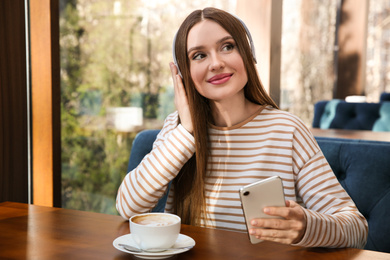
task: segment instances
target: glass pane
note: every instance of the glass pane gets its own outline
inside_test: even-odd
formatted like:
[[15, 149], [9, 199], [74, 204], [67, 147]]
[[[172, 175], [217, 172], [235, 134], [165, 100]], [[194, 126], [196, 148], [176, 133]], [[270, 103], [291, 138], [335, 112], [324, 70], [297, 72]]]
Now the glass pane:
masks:
[[281, 83], [281, 101], [280, 108], [288, 111], [300, 117], [307, 125], [311, 126], [314, 110], [314, 104], [320, 100], [327, 100], [332, 99], [332, 91], [334, 83], [334, 61], [333, 56], [335, 36], [336, 14], [337, 9], [336, 4], [336, 0], [323, 1], [311, 0], [289, 0], [283, 2], [282, 48]]
[[[321, 100], [329, 100], [333, 98], [334, 74], [334, 55], [338, 51], [334, 47], [335, 37], [337, 6], [338, 1], [334, 0], [328, 1], [304, 0], [283, 1], [282, 50], [281, 86], [281, 109], [289, 111], [299, 116], [307, 125], [311, 125], [313, 116], [313, 104]], [[366, 68], [364, 92], [368, 102], [378, 102], [381, 92], [390, 92], [390, 2], [386, 0], [369, 1], [367, 29], [367, 37]]]
[[143, 129], [154, 128], [161, 128], [164, 117], [175, 109], [173, 101], [173, 91], [168, 63], [172, 60], [171, 47], [173, 37], [179, 25], [189, 12], [202, 6], [214, 6], [231, 12], [235, 12], [235, 1], [147, 0], [143, 1], [117, 0], [60, 0], [61, 95], [62, 143], [62, 207], [82, 210], [116, 214], [115, 203], [116, 192], [122, 179], [125, 176], [132, 143], [136, 133]]
[[367, 100], [378, 103], [381, 92], [390, 92], [390, 2], [387, 0], [377, 0], [375, 1], [369, 1], [369, 6], [367, 36], [367, 53], [366, 76], [366, 90]]

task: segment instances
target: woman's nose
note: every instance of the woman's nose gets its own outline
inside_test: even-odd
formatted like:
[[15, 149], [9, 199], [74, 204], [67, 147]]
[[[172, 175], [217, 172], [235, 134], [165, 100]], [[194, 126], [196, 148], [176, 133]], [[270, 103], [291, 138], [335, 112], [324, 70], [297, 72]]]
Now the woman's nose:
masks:
[[224, 61], [221, 58], [218, 54], [214, 54], [216, 55], [212, 55], [210, 66], [210, 70], [213, 71], [218, 70], [224, 67], [225, 65]]

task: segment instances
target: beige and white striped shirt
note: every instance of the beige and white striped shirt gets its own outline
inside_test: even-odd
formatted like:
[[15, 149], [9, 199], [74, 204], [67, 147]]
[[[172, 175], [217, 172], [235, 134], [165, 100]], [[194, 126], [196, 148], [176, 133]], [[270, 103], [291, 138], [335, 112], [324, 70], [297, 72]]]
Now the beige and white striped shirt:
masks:
[[[304, 207], [307, 223], [305, 236], [298, 245], [310, 247], [364, 247], [368, 230], [366, 221], [337, 180], [311, 133], [300, 119], [286, 112], [269, 107], [263, 107], [244, 122], [232, 127], [221, 127], [211, 126], [209, 130], [210, 142], [210, 154], [208, 166], [208, 176], [205, 182], [207, 213], [208, 219], [202, 226], [245, 232], [246, 228], [238, 192], [240, 187], [268, 177], [277, 175], [282, 178], [286, 200], [294, 200]], [[167, 117], [166, 121], [153, 146], [153, 150], [143, 160], [137, 168], [127, 174], [118, 191], [117, 202], [118, 212], [126, 219], [135, 214], [149, 211], [164, 193], [169, 182], [177, 175], [181, 168], [195, 152], [194, 137], [178, 123], [178, 113], [176, 112]], [[165, 211], [170, 211], [172, 207], [172, 195], [175, 190], [171, 187]]]

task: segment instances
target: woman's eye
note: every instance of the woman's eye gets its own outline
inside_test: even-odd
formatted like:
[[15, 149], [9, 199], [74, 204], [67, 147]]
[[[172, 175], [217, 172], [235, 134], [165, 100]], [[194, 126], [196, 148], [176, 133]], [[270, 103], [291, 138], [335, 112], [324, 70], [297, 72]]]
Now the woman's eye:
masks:
[[223, 50], [225, 51], [229, 51], [233, 50], [235, 46], [234, 45], [229, 43], [230, 44], [226, 44], [223, 46]]
[[197, 53], [193, 55], [192, 59], [195, 60], [199, 60], [204, 58], [205, 56], [205, 55], [201, 53]]

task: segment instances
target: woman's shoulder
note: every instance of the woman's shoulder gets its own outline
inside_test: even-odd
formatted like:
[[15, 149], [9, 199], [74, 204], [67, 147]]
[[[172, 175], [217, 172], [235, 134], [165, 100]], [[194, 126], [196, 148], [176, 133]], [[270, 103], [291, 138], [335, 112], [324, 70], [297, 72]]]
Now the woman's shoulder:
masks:
[[171, 113], [165, 118], [165, 122], [177, 122], [179, 117], [178, 111], [177, 110]]
[[278, 121], [282, 121], [286, 120], [294, 124], [300, 125], [304, 124], [302, 120], [297, 116], [287, 111], [284, 111], [270, 106], [266, 106], [259, 114], [258, 116], [260, 117], [267, 118], [271, 120]]
[[308, 126], [297, 116], [289, 112], [274, 108], [270, 106], [266, 106], [256, 118], [260, 121], [265, 121], [268, 126], [293, 133], [293, 135], [305, 136], [305, 138], [312, 139], [312, 134]]
[[165, 118], [161, 131], [161, 133], [164, 133], [164, 135], [168, 132], [170, 132], [177, 127], [179, 120], [179, 118], [178, 111], [174, 111]]
[[163, 125], [157, 137], [157, 139], [155, 143], [156, 144], [163, 140], [177, 127], [179, 119], [178, 112], [176, 111], [174, 111], [165, 118]]

